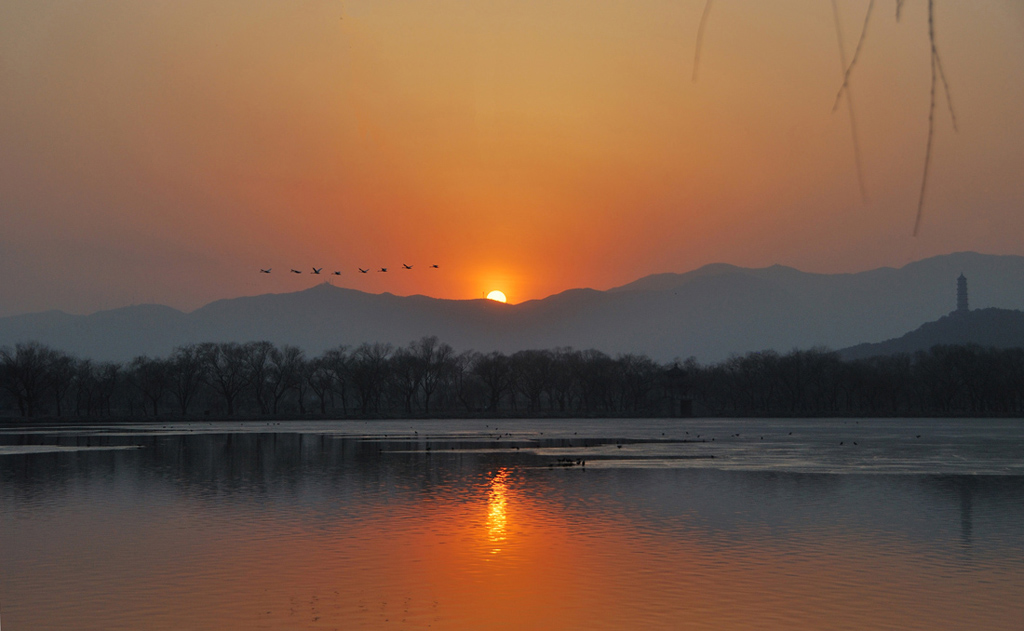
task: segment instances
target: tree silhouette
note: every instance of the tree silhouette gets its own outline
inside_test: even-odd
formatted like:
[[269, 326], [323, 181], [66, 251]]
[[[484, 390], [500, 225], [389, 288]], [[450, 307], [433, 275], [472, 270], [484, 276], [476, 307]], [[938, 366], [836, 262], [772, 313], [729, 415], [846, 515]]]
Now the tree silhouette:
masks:
[[245, 349], [238, 343], [207, 343], [202, 345], [202, 353], [212, 387], [223, 398], [228, 416], [234, 415], [236, 401], [243, 390], [249, 383], [249, 376], [246, 369], [247, 358]]
[[142, 396], [144, 400], [149, 402], [154, 417], [159, 416], [159, 402], [170, 385], [170, 361], [139, 356], [132, 361], [129, 368], [130, 379], [132, 383]]
[[170, 357], [171, 367], [171, 391], [178, 404], [182, 416], [187, 415], [190, 404], [195, 398], [204, 382], [206, 375], [206, 371], [201, 348], [196, 345], [187, 345], [176, 348]]
[[16, 399], [21, 415], [31, 417], [35, 415], [39, 402], [45, 391], [48, 378], [48, 369], [52, 362], [54, 351], [36, 341], [23, 344], [17, 344], [15, 349], [0, 348], [0, 364], [3, 368], [3, 385]]

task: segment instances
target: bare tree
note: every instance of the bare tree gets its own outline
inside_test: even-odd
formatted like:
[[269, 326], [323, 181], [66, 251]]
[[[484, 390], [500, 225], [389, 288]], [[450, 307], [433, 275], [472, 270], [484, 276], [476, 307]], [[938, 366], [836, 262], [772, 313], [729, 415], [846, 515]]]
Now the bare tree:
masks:
[[439, 342], [436, 336], [424, 337], [413, 345], [413, 352], [422, 365], [422, 378], [420, 386], [424, 396], [424, 414], [429, 416], [431, 398], [445, 380], [449, 378], [454, 367], [455, 351], [449, 344]]
[[351, 358], [347, 346], [341, 345], [335, 348], [326, 350], [322, 356], [325, 363], [325, 368], [331, 373], [335, 391], [340, 395], [343, 416], [348, 416], [348, 396]]
[[246, 353], [242, 346], [237, 343], [205, 343], [201, 345], [203, 359], [211, 384], [216, 392], [224, 399], [227, 415], [234, 415], [237, 398], [250, 381], [247, 372]]
[[113, 400], [121, 383], [122, 373], [122, 364], [114, 362], [104, 362], [94, 367], [95, 384], [99, 407], [99, 415], [113, 416]]
[[93, 412], [93, 406], [96, 402], [96, 387], [95, 368], [92, 361], [88, 359], [83, 359], [76, 362], [74, 383], [75, 387], [75, 412], [77, 416], [83, 416], [83, 408], [85, 412], [84, 416], [91, 416]]
[[323, 357], [318, 357], [307, 364], [307, 369], [305, 373], [305, 379], [309, 387], [318, 398], [320, 405], [320, 413], [326, 416], [326, 403], [331, 394], [334, 384], [333, 374], [332, 373]]
[[495, 413], [499, 410], [501, 399], [506, 392], [510, 392], [512, 383], [511, 368], [509, 358], [500, 352], [495, 351], [488, 354], [478, 354], [473, 358], [472, 371], [487, 388], [488, 411]]
[[392, 352], [392, 345], [381, 343], [368, 344], [364, 343], [353, 352], [351, 367], [352, 380], [360, 399], [361, 410], [364, 415], [380, 413], [383, 394], [388, 380], [389, 365], [388, 360]]
[[585, 351], [576, 351], [571, 357], [571, 364], [574, 375], [580, 387], [580, 394], [583, 413], [590, 415], [599, 412], [614, 412], [616, 408], [614, 399], [616, 366], [614, 360], [604, 353], [593, 349]]
[[639, 412], [646, 409], [652, 404], [651, 397], [662, 371], [654, 361], [644, 355], [630, 354], [620, 355], [616, 361], [620, 381], [621, 411]]
[[204, 383], [206, 372], [202, 347], [195, 345], [178, 346], [173, 352], [170, 359], [170, 389], [177, 402], [182, 416], [186, 416], [190, 405]]
[[269, 364], [267, 372], [267, 382], [268, 394], [271, 401], [273, 414], [277, 415], [280, 402], [290, 391], [294, 390], [303, 378], [304, 365], [306, 361], [302, 350], [294, 346], [285, 345], [281, 350], [274, 348], [270, 355]]
[[248, 382], [253, 392], [260, 414], [265, 415], [269, 412], [268, 400], [268, 379], [272, 361], [271, 356], [276, 350], [275, 346], [269, 341], [261, 341], [257, 342], [249, 342], [243, 345], [243, 349], [246, 368], [248, 375]]
[[9, 391], [16, 400], [22, 416], [32, 417], [38, 412], [38, 405], [48, 384], [48, 372], [55, 353], [47, 347], [37, 342], [29, 342], [16, 345], [14, 349], [0, 348], [0, 358], [5, 370], [3, 387]]
[[78, 360], [62, 351], [53, 351], [47, 368], [48, 388], [54, 399], [56, 416], [61, 417], [64, 410], [64, 402], [75, 383], [76, 371]]
[[553, 366], [553, 359], [550, 351], [532, 350], [525, 350], [514, 353], [510, 359], [510, 367], [515, 375], [514, 383], [518, 392], [525, 396], [528, 402], [528, 411], [535, 414], [541, 410], [541, 398], [552, 378]]
[[401, 401], [406, 415], [413, 415], [413, 401], [419, 390], [423, 375], [423, 366], [411, 348], [400, 348], [390, 357], [390, 373], [391, 377], [390, 384], [397, 397]]
[[483, 391], [485, 387], [479, 377], [472, 371], [478, 354], [471, 351], [466, 351], [456, 356], [452, 363], [450, 380], [454, 398], [468, 412], [477, 412], [482, 406], [478, 403], [484, 399]]
[[159, 415], [159, 403], [170, 386], [169, 360], [154, 359], [143, 356], [139, 356], [134, 359], [129, 366], [129, 375], [132, 383], [142, 396], [151, 405], [154, 418]]

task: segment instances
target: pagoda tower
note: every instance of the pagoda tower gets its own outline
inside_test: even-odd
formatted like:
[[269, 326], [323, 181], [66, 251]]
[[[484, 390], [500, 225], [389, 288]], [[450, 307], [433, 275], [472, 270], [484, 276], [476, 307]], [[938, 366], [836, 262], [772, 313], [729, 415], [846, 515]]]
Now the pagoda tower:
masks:
[[961, 273], [957, 280], [957, 303], [956, 312], [961, 313], [966, 313], [969, 309], [968, 297], [967, 280], [965, 276]]

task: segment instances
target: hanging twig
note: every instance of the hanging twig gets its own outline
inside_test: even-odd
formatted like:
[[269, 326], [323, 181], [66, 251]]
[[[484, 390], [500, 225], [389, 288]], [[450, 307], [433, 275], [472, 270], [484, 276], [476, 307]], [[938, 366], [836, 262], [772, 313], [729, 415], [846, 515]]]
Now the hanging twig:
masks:
[[958, 128], [956, 115], [953, 106], [950, 89], [944, 72], [940, 56], [939, 56], [937, 48], [935, 48], [933, 42], [933, 47], [935, 50], [935, 60], [938, 74], [943, 86], [946, 97], [947, 107], [951, 117], [952, 125], [954, 132], [958, 132]]
[[[845, 90], [847, 90], [850, 76], [853, 68], [859, 59], [860, 54], [866, 37], [868, 26], [874, 4], [874, 0], [870, 0], [866, 13], [865, 18], [855, 51], [853, 57], [844, 72], [843, 82], [836, 96], [832, 110], [835, 111], [838, 107], [841, 98]], [[833, 0], [833, 7], [834, 15], [837, 19], [837, 30], [838, 28], [838, 13], [836, 4]]]
[[928, 131], [923, 174], [919, 197], [917, 212], [912, 236], [917, 236], [919, 232], [927, 182], [928, 178], [934, 129], [935, 96], [937, 79], [937, 65], [936, 61], [937, 53], [934, 38], [933, 0], [929, 0], [928, 7], [929, 38], [931, 43], [931, 75], [930, 102], [928, 122]]
[[705, 27], [708, 19], [712, 3], [712, 0], [707, 0], [699, 23], [696, 42], [692, 76], [692, 81], [696, 83], [701, 50]]
[[[935, 40], [934, 19], [934, 0], [928, 0], [928, 32], [930, 44], [931, 78], [927, 139], [923, 172], [913, 233], [916, 238], [920, 229], [930, 167], [934, 134], [934, 119], [937, 83], [941, 81], [954, 131], [959, 131], [949, 85]], [[858, 180], [862, 198], [867, 201], [857, 126], [849, 83], [850, 77], [863, 48], [875, 0], [869, 0], [862, 28], [852, 59], [847, 64], [837, 1], [832, 0], [832, 5], [843, 73], [843, 81], [836, 95], [832, 111], [838, 109], [839, 101], [845, 97], [849, 114]], [[704, 34], [713, 0], [706, 0], [698, 27], [694, 57], [692, 81], [697, 79]], [[905, 0], [896, 0], [896, 20], [900, 20]]]
[[832, 5], [840, 56], [841, 68], [844, 72], [844, 82], [839, 95], [845, 95], [850, 121], [855, 164], [862, 201], [866, 202], [867, 198], [856, 121], [851, 93], [848, 86], [849, 73], [858, 54], [866, 31], [867, 21], [865, 23], [853, 62], [848, 66], [846, 62], [845, 48], [838, 7], [836, 0], [832, 0]]
[[928, 133], [923, 174], [913, 234], [916, 238], [919, 232], [929, 172], [934, 134], [934, 115], [936, 104], [936, 92], [937, 82], [941, 80], [946, 97], [947, 106], [949, 110], [954, 131], [958, 129], [949, 86], [945, 76], [935, 38], [934, 23], [934, 0], [928, 0], [928, 11], [929, 36], [931, 52], [931, 78], [930, 101], [928, 125]]

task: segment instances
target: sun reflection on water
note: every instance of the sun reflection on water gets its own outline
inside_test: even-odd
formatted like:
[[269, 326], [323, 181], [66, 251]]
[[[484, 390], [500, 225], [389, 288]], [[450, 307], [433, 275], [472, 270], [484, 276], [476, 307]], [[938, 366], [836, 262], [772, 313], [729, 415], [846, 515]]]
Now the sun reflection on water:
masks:
[[508, 489], [507, 482], [510, 472], [505, 468], [501, 468], [490, 481], [488, 493], [488, 507], [487, 526], [489, 539], [493, 546], [491, 553], [496, 554], [501, 552], [502, 546], [507, 540], [507, 493]]

